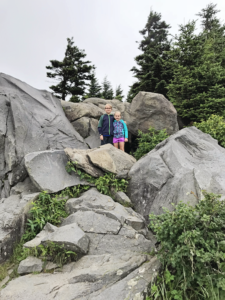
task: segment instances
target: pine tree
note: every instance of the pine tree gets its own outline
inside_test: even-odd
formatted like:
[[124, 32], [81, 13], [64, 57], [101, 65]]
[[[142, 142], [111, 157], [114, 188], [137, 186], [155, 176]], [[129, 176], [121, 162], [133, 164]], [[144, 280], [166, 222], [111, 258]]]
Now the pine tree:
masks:
[[101, 97], [101, 86], [99, 84], [94, 72], [93, 71], [92, 76], [91, 83], [89, 84], [89, 88], [87, 93], [84, 98], [85, 98], [85, 99], [94, 97], [99, 98]]
[[60, 82], [56, 85], [49, 86], [54, 92], [56, 96], [64, 100], [65, 100], [67, 95], [72, 95], [72, 101], [77, 102], [81, 101], [81, 97], [84, 93], [87, 82], [92, 79], [91, 71], [94, 67], [90, 65], [90, 61], [86, 61], [82, 60], [86, 57], [84, 50], [80, 50], [77, 46], [74, 46], [73, 38], [68, 38], [67, 41], [68, 42], [66, 50], [64, 59], [62, 61], [54, 60], [50, 60], [51, 65], [45, 67], [52, 72], [47, 72], [47, 77], [56, 79]]
[[203, 39], [207, 40], [208, 39], [213, 39], [214, 41], [213, 46], [214, 44], [214, 52], [217, 59], [222, 60], [221, 62], [224, 68], [225, 66], [225, 25], [221, 23], [217, 15], [220, 10], [217, 10], [216, 7], [218, 5], [210, 3], [209, 5], [208, 5], [197, 14], [200, 18], [203, 31], [201, 34]]
[[102, 86], [102, 90], [101, 97], [104, 99], [109, 100], [113, 99], [113, 90], [111, 84], [107, 79], [107, 76], [106, 76], [103, 81]]
[[121, 86], [120, 84], [117, 88], [116, 86], [115, 95], [115, 99], [120, 100], [122, 103], [122, 99], [125, 97], [121, 94], [123, 94], [123, 89], [122, 91]]
[[169, 52], [170, 60], [168, 61], [169, 67], [173, 67], [174, 73], [174, 78], [168, 86], [168, 94], [178, 113], [187, 124], [191, 121], [198, 121], [205, 120], [213, 114], [223, 115], [225, 110], [225, 70], [222, 65], [220, 60], [216, 59], [214, 52], [215, 40], [211, 38], [204, 40], [202, 34], [196, 35], [195, 32], [195, 20], [183, 26], [180, 26], [180, 35], [176, 37], [176, 40], [171, 51]]
[[163, 94], [167, 97], [167, 85], [172, 76], [169, 69], [166, 68], [164, 61], [167, 60], [167, 52], [170, 48], [170, 42], [168, 39], [168, 30], [170, 27], [165, 21], [161, 21], [161, 14], [151, 11], [144, 29], [139, 32], [143, 36], [143, 40], [139, 43], [139, 49], [143, 52], [134, 59], [139, 67], [134, 67], [130, 70], [134, 73], [134, 77], [138, 79], [130, 88], [128, 95], [127, 101], [130, 103], [139, 91], [143, 91], [159, 93]]

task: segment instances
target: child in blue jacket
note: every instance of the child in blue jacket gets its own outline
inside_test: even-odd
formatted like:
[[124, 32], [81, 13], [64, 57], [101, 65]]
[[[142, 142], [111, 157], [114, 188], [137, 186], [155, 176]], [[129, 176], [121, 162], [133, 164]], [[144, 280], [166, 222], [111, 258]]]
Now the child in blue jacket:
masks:
[[118, 110], [116, 113], [115, 111], [114, 117], [115, 119], [113, 123], [113, 143], [115, 147], [120, 149], [120, 150], [124, 151], [124, 148], [125, 142], [128, 142], [128, 131], [127, 127], [125, 123], [121, 118], [121, 114]]
[[113, 145], [113, 125], [114, 117], [111, 113], [112, 109], [112, 107], [110, 104], [106, 104], [105, 106], [105, 110], [106, 114], [102, 115], [100, 118], [98, 125], [98, 130], [100, 135], [101, 145], [104, 145], [109, 143]]

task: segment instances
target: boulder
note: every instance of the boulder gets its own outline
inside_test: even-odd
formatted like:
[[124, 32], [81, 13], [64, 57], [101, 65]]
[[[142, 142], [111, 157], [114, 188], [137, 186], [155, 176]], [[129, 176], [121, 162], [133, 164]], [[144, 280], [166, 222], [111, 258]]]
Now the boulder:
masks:
[[5, 74], [0, 73], [0, 180], [10, 180], [4, 182], [4, 186], [0, 189], [4, 191], [1, 197], [7, 196], [10, 194], [5, 192], [6, 188], [5, 185], [10, 184], [10, 188], [19, 182], [23, 181], [27, 176], [24, 164], [24, 156], [29, 153], [37, 151], [42, 151], [52, 149], [61, 150], [67, 147], [82, 149], [87, 149], [88, 147], [81, 136], [76, 131], [68, 120], [63, 111], [60, 101], [49, 92], [36, 89], [17, 79]]
[[73, 251], [77, 253], [81, 253], [86, 254], [88, 251], [89, 243], [89, 239], [87, 235], [84, 232], [76, 223], [72, 223], [58, 228], [52, 232], [49, 232], [47, 236], [46, 236], [41, 240], [41, 244], [46, 245], [50, 242], [52, 242], [56, 244], [65, 247], [63, 248], [69, 251]]
[[34, 193], [39, 192], [38, 188], [33, 184], [29, 177], [28, 177], [22, 182], [17, 183], [14, 187], [13, 186], [10, 192], [11, 195], [15, 195], [18, 194], [22, 196], [23, 197], [25, 195]]
[[131, 207], [132, 205], [132, 203], [128, 196], [123, 192], [121, 191], [117, 191], [119, 192], [112, 191], [113, 196], [115, 200], [116, 201], [122, 205], [126, 207]]
[[88, 153], [92, 152], [94, 149], [83, 150], [67, 148], [64, 150], [68, 158], [69, 159], [73, 162], [77, 164], [77, 167], [83, 170], [88, 174], [94, 177], [97, 177], [104, 176], [104, 175], [103, 171], [98, 168], [90, 163], [89, 156], [88, 158]]
[[90, 118], [86, 117], [82, 117], [82, 118], [76, 120], [72, 122], [71, 123], [76, 131], [84, 138], [88, 137], [89, 135], [90, 122]]
[[131, 209], [123, 207], [121, 204], [115, 202], [108, 196], [100, 194], [95, 188], [91, 188], [91, 189], [84, 193], [80, 196], [82, 197], [69, 199], [66, 204], [66, 210], [71, 214], [80, 210], [85, 211], [92, 211], [105, 216], [118, 222], [122, 225], [125, 223], [129, 225], [138, 231], [144, 228], [145, 224], [144, 220], [142, 216], [136, 213]]
[[105, 113], [104, 110], [103, 110], [96, 106], [91, 103], [84, 103], [86, 102], [80, 103], [75, 103], [61, 100], [61, 104], [64, 109], [66, 115], [70, 122], [71, 121], [72, 122], [79, 119], [83, 117], [94, 118], [99, 119], [101, 115]]
[[17, 270], [17, 273], [21, 275], [27, 274], [35, 272], [40, 272], [42, 271], [42, 267], [43, 263], [42, 260], [35, 257], [30, 256], [25, 259], [26, 260], [21, 261]]
[[101, 146], [93, 151], [92, 151], [87, 154], [89, 158], [91, 163], [104, 171], [109, 172], [115, 174], [117, 178], [127, 178], [127, 175], [129, 171], [133, 165], [136, 161], [136, 159], [132, 156], [116, 148], [110, 144], [106, 144], [106, 145]]
[[154, 93], [144, 92], [139, 92], [133, 100], [132, 100], [129, 111], [129, 119], [126, 120], [129, 131], [134, 135], [137, 136], [139, 130], [145, 133], [148, 132], [149, 127], [152, 126], [157, 130], [166, 129], [168, 134], [173, 134], [179, 130], [177, 120], [177, 113], [172, 103], [166, 99], [163, 95]]
[[88, 252], [89, 240], [88, 236], [84, 232], [75, 222], [68, 222], [63, 226], [59, 228], [49, 223], [47, 223], [41, 232], [32, 240], [22, 245], [27, 248], [32, 248], [37, 247], [41, 244], [46, 245], [50, 242], [52, 242], [58, 245], [62, 246], [67, 250], [85, 254]]
[[28, 213], [32, 205], [32, 202], [36, 200], [39, 194], [40, 193], [34, 193], [36, 194], [24, 195], [21, 199], [19, 195], [13, 195], [8, 198], [0, 200], [0, 263], [7, 259], [12, 253], [14, 245], [18, 242], [24, 233], [24, 229]]
[[[120, 255], [119, 253], [99, 255], [88, 255], [83, 257], [78, 261], [69, 265], [64, 267], [60, 273], [52, 274], [25, 275], [17, 278], [9, 283], [6, 288], [0, 291], [1, 300], [15, 299], [32, 300], [40, 299], [47, 300], [64, 300], [81, 299], [85, 300], [96, 299], [107, 299], [106, 294], [109, 299], [115, 300], [134, 299], [144, 299], [142, 296], [147, 289], [148, 284], [154, 280], [159, 268], [159, 262], [151, 258], [144, 254], [137, 254], [131, 253]], [[111, 295], [108, 289], [113, 289]], [[150, 261], [146, 263], [149, 259]]]
[[39, 191], [46, 191], [52, 193], [60, 191], [67, 187], [83, 184], [84, 185], [88, 183], [83, 180], [80, 180], [79, 176], [73, 172], [71, 175], [66, 171], [65, 167], [68, 161], [65, 152], [60, 150], [49, 150], [47, 151], [43, 151], [30, 153], [25, 156], [25, 163], [27, 171], [29, 174], [30, 178], [35, 186], [37, 187]]
[[217, 141], [213, 139], [210, 135], [204, 133], [194, 127], [190, 127], [181, 130], [159, 144], [150, 152], [134, 164], [129, 173], [130, 180], [128, 188], [128, 195], [135, 207], [135, 210], [147, 219], [149, 213], [162, 214], [164, 207], [171, 210], [173, 209], [172, 203], [176, 204], [180, 201], [194, 205], [202, 198], [202, 190], [222, 195], [223, 200], [225, 197], [225, 149], [219, 146]]

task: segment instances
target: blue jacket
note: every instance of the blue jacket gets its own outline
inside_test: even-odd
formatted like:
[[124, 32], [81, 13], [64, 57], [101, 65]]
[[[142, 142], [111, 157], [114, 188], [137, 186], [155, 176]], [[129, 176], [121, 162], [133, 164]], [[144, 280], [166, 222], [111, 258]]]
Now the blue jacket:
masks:
[[[118, 121], [114, 120], [114, 137], [117, 138], [122, 138], [120, 137], [128, 138], [128, 131], [127, 126], [123, 120], [121, 118], [120, 121]], [[118, 128], [117, 128], [116, 124], [122, 124], [118, 127], [122, 129], [120, 133], [119, 131], [118, 133]], [[122, 128], [121, 127], [122, 125]]]
[[99, 134], [103, 135], [104, 136], [113, 136], [113, 121], [115, 120], [113, 115], [112, 115], [105, 114], [101, 116], [98, 124], [98, 128]]

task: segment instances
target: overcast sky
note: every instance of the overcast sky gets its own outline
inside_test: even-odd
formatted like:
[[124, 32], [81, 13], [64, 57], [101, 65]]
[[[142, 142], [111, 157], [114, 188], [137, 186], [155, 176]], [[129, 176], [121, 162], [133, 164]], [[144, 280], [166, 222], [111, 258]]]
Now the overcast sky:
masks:
[[[0, 0], [0, 71], [15, 77], [39, 89], [47, 89], [54, 82], [46, 77], [45, 66], [49, 65], [49, 60], [55, 59], [59, 60], [63, 59], [68, 37], [74, 37], [75, 44], [79, 49], [84, 49], [88, 59], [96, 66], [96, 76], [101, 84], [105, 75], [114, 87], [120, 84], [126, 95], [130, 86], [135, 81], [130, 70], [134, 64], [134, 59], [139, 53], [137, 41], [142, 40], [138, 30], [144, 29], [150, 9], [162, 14], [162, 19], [171, 25], [171, 34], [178, 33], [178, 24], [184, 24], [193, 19], [197, 19], [196, 14], [212, 1], [201, 0], [191, 0], [187, 1], [175, 0]], [[225, 21], [225, 0], [213, 1], [221, 11], [218, 16]]]

